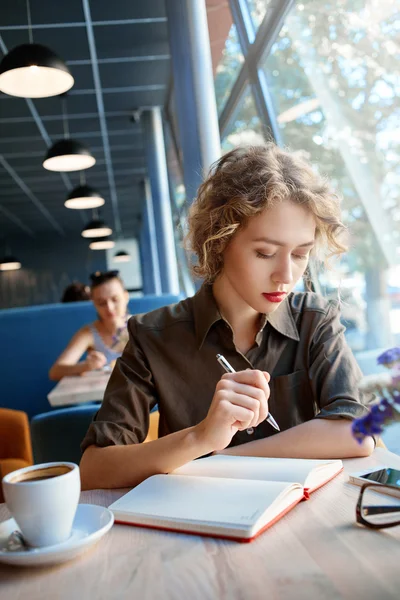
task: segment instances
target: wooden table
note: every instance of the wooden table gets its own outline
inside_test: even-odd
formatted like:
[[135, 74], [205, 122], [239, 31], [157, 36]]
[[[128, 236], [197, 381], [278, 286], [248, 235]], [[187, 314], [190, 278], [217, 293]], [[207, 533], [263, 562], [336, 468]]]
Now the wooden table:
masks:
[[[35, 600], [52, 599], [116, 599], [227, 600], [288, 600], [336, 600], [341, 597], [350, 600], [375, 600], [398, 599], [400, 595], [400, 527], [384, 531], [373, 531], [355, 524], [355, 506], [359, 488], [347, 482], [347, 473], [382, 464], [400, 468], [400, 457], [378, 448], [370, 458], [345, 460], [345, 472], [313, 494], [309, 501], [301, 503], [271, 528], [249, 545], [232, 542], [120, 525], [116, 525], [97, 545], [75, 561], [48, 568], [20, 568], [0, 565], [0, 600], [12, 598]], [[107, 506], [123, 494], [123, 490], [83, 492], [81, 501]], [[0, 505], [0, 522], [9, 516], [5, 505]]]
[[66, 376], [61, 379], [48, 395], [48, 399], [51, 405], [57, 407], [95, 401], [102, 401], [107, 384], [110, 377], [110, 372], [89, 372], [82, 376]]

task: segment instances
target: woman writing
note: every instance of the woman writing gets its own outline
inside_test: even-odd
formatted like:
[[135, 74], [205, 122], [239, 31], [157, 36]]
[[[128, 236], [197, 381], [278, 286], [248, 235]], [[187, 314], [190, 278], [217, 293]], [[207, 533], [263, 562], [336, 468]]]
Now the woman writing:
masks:
[[[296, 284], [305, 274], [310, 256], [325, 253], [339, 254], [345, 250], [339, 238], [345, 227], [341, 224], [339, 201], [324, 181], [303, 161], [270, 143], [265, 146], [234, 150], [221, 158], [200, 188], [189, 217], [189, 239], [199, 261], [194, 270], [206, 281], [194, 297], [144, 315], [133, 317], [129, 323], [130, 340], [111, 377], [103, 403], [82, 444], [84, 454], [81, 463], [82, 484], [86, 488], [129, 487], [156, 473], [167, 473], [195, 458], [214, 452], [259, 456], [313, 458], [367, 456], [375, 447], [372, 437], [359, 446], [350, 433], [351, 420], [367, 412], [356, 387], [361, 373], [344, 337], [337, 305], [312, 292], [292, 293]], [[159, 439], [142, 445], [149, 425], [149, 411], [157, 402], [160, 410]], [[237, 372], [224, 374], [215, 357], [221, 353]], [[278, 433], [265, 419], [270, 412], [282, 430]]]
[[[73, 337], [66, 348], [51, 368], [49, 374], [49, 378], [56, 381], [67, 375], [79, 375], [85, 372], [102, 368], [118, 358], [121, 354], [126, 336], [127, 308], [129, 296], [121, 280], [118, 275], [118, 271], [98, 272], [91, 275], [91, 299], [96, 309], [98, 317], [96, 321], [81, 328]], [[78, 362], [86, 351], [88, 355], [84, 361]]]

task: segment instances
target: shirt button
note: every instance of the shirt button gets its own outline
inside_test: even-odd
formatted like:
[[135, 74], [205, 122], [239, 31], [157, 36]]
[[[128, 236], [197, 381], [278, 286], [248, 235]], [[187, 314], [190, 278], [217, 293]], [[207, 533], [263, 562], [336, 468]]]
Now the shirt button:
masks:
[[254, 428], [252, 427], [249, 428], [248, 427], [246, 431], [248, 435], [252, 435], [254, 432]]

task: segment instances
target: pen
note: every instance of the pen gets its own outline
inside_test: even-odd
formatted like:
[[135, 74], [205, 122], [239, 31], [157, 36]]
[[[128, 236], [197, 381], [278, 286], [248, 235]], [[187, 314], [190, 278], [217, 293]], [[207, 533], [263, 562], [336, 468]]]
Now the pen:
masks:
[[[216, 355], [217, 360], [220, 364], [225, 370], [226, 372], [230, 373], [234, 373], [235, 371], [228, 361], [227, 361], [223, 355], [219, 354]], [[267, 422], [278, 431], [280, 431], [280, 428], [271, 414], [269, 412], [266, 418]], [[247, 429], [247, 433], [250, 435], [255, 431], [252, 427]]]

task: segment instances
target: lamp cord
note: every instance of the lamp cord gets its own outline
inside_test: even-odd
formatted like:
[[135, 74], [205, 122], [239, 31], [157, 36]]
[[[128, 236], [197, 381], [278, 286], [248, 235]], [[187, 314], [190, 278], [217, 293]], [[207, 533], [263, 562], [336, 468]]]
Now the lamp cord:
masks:
[[63, 119], [64, 137], [65, 139], [69, 138], [69, 129], [67, 116], [66, 103], [66, 99], [65, 94], [62, 98], [62, 103]]
[[28, 25], [29, 43], [32, 44], [33, 44], [33, 36], [31, 20], [30, 4], [29, 0], [27, 0], [27, 15]]

